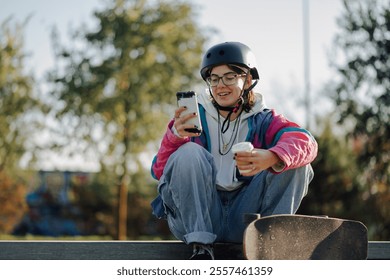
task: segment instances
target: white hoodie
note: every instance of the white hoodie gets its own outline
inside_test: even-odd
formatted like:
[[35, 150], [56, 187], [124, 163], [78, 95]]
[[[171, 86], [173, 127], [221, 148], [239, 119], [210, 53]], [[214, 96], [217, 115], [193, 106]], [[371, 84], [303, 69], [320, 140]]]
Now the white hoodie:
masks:
[[[232, 191], [238, 188], [243, 182], [238, 181], [236, 177], [236, 165], [233, 158], [233, 154], [230, 150], [234, 144], [245, 141], [249, 131], [248, 124], [248, 118], [256, 113], [261, 112], [265, 107], [263, 96], [259, 93], [255, 93], [256, 97], [256, 101], [250, 112], [243, 111], [240, 117], [230, 123], [228, 130], [224, 133], [221, 132], [222, 122], [226, 119], [220, 116], [220, 123], [218, 126], [218, 113], [212, 102], [207, 90], [204, 94], [198, 94], [198, 101], [205, 109], [206, 113], [206, 117], [210, 138], [210, 146], [211, 152], [214, 157], [216, 166], [218, 170], [217, 175], [217, 188], [221, 190]], [[239, 129], [236, 139], [235, 137], [235, 130]], [[223, 142], [228, 147], [223, 150]], [[223, 155], [221, 155], [219, 151], [221, 151]]]

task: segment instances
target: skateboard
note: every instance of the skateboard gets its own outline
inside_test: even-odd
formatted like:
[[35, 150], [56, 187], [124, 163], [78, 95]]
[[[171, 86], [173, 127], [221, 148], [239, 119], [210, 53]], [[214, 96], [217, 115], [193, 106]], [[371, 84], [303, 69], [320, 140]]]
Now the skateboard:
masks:
[[366, 225], [358, 221], [340, 219], [323, 216], [289, 215], [275, 215], [261, 218], [257, 218], [248, 225], [244, 233], [243, 244], [243, 249], [244, 257], [249, 260], [302, 260], [315, 259], [340, 260], [345, 259], [349, 260], [362, 259], [367, 259], [368, 242]]

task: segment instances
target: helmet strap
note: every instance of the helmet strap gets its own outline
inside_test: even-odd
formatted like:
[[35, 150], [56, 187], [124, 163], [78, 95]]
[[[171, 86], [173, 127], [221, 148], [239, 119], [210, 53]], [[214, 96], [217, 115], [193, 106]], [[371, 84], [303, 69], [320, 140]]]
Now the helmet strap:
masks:
[[[230, 119], [230, 118], [232, 114], [237, 112], [240, 106], [240, 105], [233, 107], [238, 109], [236, 110], [234, 109], [230, 111], [229, 112], [222, 124], [221, 129], [221, 133], [223, 134], [229, 129], [231, 120]], [[219, 110], [217, 107], [218, 115], [218, 125], [219, 123], [219, 119], [220, 113], [219, 115]], [[238, 114], [237, 118], [239, 118], [242, 112], [242, 111]]]

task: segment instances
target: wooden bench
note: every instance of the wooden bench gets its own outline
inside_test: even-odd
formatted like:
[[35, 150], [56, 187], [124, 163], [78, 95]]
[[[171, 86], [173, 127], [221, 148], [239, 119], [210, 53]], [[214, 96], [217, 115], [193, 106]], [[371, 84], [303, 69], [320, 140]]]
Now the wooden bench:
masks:
[[[188, 259], [192, 252], [190, 246], [178, 241], [3, 241], [0, 241], [0, 260], [171, 260]], [[242, 248], [241, 244], [220, 243], [215, 245], [215, 253], [216, 259], [243, 259]], [[368, 260], [377, 260], [390, 259], [390, 241], [369, 241], [368, 246]]]

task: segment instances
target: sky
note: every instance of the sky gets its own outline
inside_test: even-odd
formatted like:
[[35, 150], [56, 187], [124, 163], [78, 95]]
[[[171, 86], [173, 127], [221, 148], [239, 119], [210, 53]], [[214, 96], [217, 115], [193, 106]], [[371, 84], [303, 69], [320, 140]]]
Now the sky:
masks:
[[[226, 41], [239, 41], [249, 46], [256, 56], [260, 80], [256, 89], [264, 95], [268, 107], [273, 108], [279, 113], [304, 126], [306, 122], [306, 113], [303, 103], [305, 94], [304, 87], [305, 82], [304, 73], [303, 4], [304, 0], [241, 0], [237, 1], [223, 0], [190, 0], [196, 6], [198, 15], [196, 19], [201, 26], [215, 28], [218, 32], [211, 39], [206, 48], [214, 44]], [[37, 80], [43, 80], [45, 72], [50, 70], [54, 62], [50, 36], [53, 26], [57, 28], [62, 40], [69, 38], [69, 31], [85, 24], [93, 26], [93, 11], [105, 7], [105, 0], [69, 0], [65, 1], [55, 0], [0, 0], [0, 23], [11, 16], [13, 20], [21, 22], [30, 16], [24, 31], [25, 41], [25, 50], [28, 55], [26, 63], [28, 69], [35, 75]], [[330, 80], [334, 72], [329, 66], [328, 52], [332, 49], [334, 36], [339, 30], [336, 23], [336, 19], [342, 12], [342, 5], [341, 0], [308, 0], [309, 6], [308, 12], [309, 18], [309, 69], [311, 90], [312, 114], [326, 114], [327, 110], [331, 110], [330, 102], [320, 95], [321, 90], [326, 82]]]

